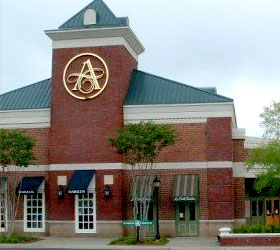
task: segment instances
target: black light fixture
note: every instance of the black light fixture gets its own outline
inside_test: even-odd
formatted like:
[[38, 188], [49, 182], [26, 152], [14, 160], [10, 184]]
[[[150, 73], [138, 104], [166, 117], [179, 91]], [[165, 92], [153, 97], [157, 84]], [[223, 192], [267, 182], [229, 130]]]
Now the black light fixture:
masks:
[[160, 181], [157, 176], [156, 176], [153, 182], [155, 195], [156, 207], [156, 217], [157, 221], [156, 226], [156, 240], [159, 240], [160, 239], [159, 226], [159, 209], [158, 196], [159, 198], [158, 192], [160, 185]]
[[110, 196], [111, 192], [109, 185], [106, 185], [105, 189], [104, 187], [104, 195], [106, 200], [108, 200]]
[[57, 191], [58, 199], [60, 199], [60, 200], [64, 198], [64, 189], [60, 184]]

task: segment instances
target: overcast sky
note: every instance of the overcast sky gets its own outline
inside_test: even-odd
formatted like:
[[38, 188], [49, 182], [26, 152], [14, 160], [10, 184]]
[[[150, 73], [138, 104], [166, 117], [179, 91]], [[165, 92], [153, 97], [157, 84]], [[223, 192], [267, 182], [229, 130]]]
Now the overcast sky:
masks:
[[[250, 136], [262, 136], [262, 131], [259, 127], [259, 113], [274, 100], [280, 101], [280, 0], [275, 0], [132, 0], [104, 0], [116, 16], [129, 16], [130, 25], [145, 48], [145, 52], [139, 57], [139, 69], [187, 84], [199, 87], [215, 86], [220, 94], [234, 99], [238, 125], [239, 128], [246, 128], [246, 134]], [[1, 0], [0, 12], [1, 38], [0, 94], [11, 90], [51, 77], [51, 40], [44, 34], [44, 30], [55, 29], [88, 4], [91, 0], [23, 0]]]

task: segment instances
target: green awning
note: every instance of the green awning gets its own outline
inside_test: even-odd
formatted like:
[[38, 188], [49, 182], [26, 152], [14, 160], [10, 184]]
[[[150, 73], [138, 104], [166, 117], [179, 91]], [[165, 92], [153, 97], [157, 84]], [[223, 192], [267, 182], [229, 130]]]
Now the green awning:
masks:
[[132, 187], [131, 192], [131, 196], [130, 194], [131, 201], [137, 201], [150, 200], [152, 199], [154, 187], [153, 186], [153, 181], [155, 177], [153, 176], [135, 176]]
[[173, 201], [193, 201], [197, 200], [198, 196], [198, 176], [196, 175], [176, 175], [175, 178], [173, 190]]
[[7, 191], [6, 188], [7, 190], [6, 178], [7, 177], [0, 177], [0, 194], [2, 192], [6, 192]]

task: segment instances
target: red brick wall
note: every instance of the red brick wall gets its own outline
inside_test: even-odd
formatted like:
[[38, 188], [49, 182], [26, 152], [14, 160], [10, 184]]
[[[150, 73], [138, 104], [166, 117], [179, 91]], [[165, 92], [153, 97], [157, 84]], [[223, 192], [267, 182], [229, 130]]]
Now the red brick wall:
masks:
[[245, 178], [237, 177], [239, 178], [233, 178], [234, 182], [234, 218], [244, 218], [245, 216]]
[[233, 141], [232, 139], [233, 145], [233, 162], [244, 162], [245, 151], [244, 146], [244, 139], [234, 139]]
[[222, 169], [207, 169], [207, 186], [208, 196], [209, 218], [210, 220], [229, 219], [234, 219], [234, 189], [233, 184], [232, 169], [228, 168], [229, 169]]
[[207, 141], [206, 148], [207, 160], [210, 161], [232, 161], [232, 131], [231, 118], [208, 118], [207, 121]]
[[177, 137], [176, 142], [173, 146], [168, 147], [162, 151], [158, 159], [158, 162], [183, 162], [202, 161], [206, 161], [206, 123], [194, 123], [192, 124], [180, 124], [172, 125], [171, 127], [175, 128], [177, 133]]
[[45, 165], [49, 164], [50, 160], [49, 159], [49, 147], [50, 129], [48, 128], [31, 128], [29, 129], [25, 129], [23, 130], [27, 136], [30, 136], [34, 138], [35, 140], [35, 146], [33, 151], [36, 158], [36, 160], [32, 163], [35, 164], [40, 164]]
[[[122, 170], [99, 170], [101, 171], [96, 171], [96, 180], [97, 194], [96, 198], [97, 202], [97, 220], [122, 220], [123, 218], [123, 200], [122, 195], [123, 177]], [[104, 196], [104, 175], [114, 175], [114, 183], [113, 185], [109, 185], [111, 194], [110, 198], [107, 201]]]
[[[52, 86], [51, 109], [51, 140], [50, 153], [51, 163], [67, 163], [110, 162], [122, 162], [121, 158], [110, 145], [108, 141], [108, 137], [114, 135], [117, 128], [123, 127], [123, 104], [132, 71], [137, 68], [137, 63], [135, 60], [123, 46], [111, 46], [109, 47], [99, 47], [60, 49], [53, 49]], [[102, 94], [93, 99], [85, 101], [74, 98], [65, 90], [62, 79], [64, 67], [71, 58], [79, 54], [85, 52], [94, 53], [102, 57], [107, 64], [110, 76], [107, 86]], [[77, 65], [77, 72], [80, 72], [81, 66]]]
[[280, 246], [280, 237], [273, 237], [269, 236], [263, 237], [246, 237], [242, 236], [244, 237], [222, 237], [220, 242], [220, 246]]

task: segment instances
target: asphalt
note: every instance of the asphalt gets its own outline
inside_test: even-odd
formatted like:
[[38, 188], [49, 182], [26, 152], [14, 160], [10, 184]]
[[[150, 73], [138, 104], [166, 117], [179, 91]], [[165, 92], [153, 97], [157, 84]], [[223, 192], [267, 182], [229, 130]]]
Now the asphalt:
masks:
[[71, 237], [73, 238], [59, 237], [44, 237], [42, 240], [37, 242], [24, 244], [0, 244], [0, 249], [3, 250], [20, 249], [43, 250], [85, 250], [91, 249], [94, 250], [122, 249], [145, 250], [153, 250], [157, 249], [166, 250], [232, 250], [254, 250], [280, 250], [280, 246], [278, 247], [220, 247], [218, 242], [217, 242], [216, 238], [206, 237], [198, 237], [178, 238], [174, 238], [170, 239], [169, 243], [164, 246], [122, 246], [108, 245], [112, 238], [79, 238]]

